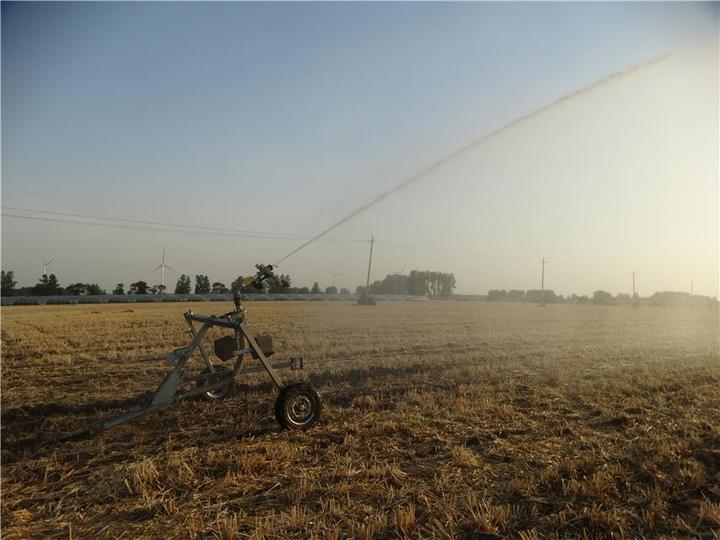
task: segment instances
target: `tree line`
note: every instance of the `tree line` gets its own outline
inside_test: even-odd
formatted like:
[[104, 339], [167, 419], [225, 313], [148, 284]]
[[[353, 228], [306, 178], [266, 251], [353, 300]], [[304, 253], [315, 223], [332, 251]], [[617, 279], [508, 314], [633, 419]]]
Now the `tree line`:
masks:
[[628, 304], [639, 303], [639, 297], [636, 293], [633, 299], [629, 294], [621, 293], [614, 297], [611, 293], [601, 290], [597, 290], [591, 296], [585, 295], [580, 296], [575, 294], [564, 296], [550, 289], [540, 290], [541, 289], [523, 290], [513, 289], [509, 290], [501, 289], [495, 289], [488, 291], [487, 301], [504, 302], [557, 303], [590, 304], [606, 305], [615, 304]]
[[[4, 296], [15, 296], [104, 295], [109, 294], [96, 283], [72, 283], [64, 287], [59, 282], [55, 274], [45, 274], [40, 277], [36, 285], [28, 287], [17, 287], [14, 271], [6, 271], [2, 270], [0, 283], [1, 287], [0, 294]], [[172, 292], [176, 294], [226, 294], [242, 288], [244, 276], [240, 275], [227, 287], [225, 283], [217, 281], [212, 282], [208, 276], [203, 274], [194, 275], [194, 283], [189, 275], [181, 274], [178, 279]], [[318, 294], [350, 294], [350, 290], [346, 288], [339, 289], [334, 286], [328, 286], [323, 291], [317, 281], [310, 287], [293, 287], [291, 277], [286, 274], [281, 274], [274, 280], [266, 281], [264, 292], [272, 293], [301, 294], [313, 293]], [[150, 295], [165, 294], [169, 291], [167, 285], [150, 285], [143, 279], [129, 284], [126, 288], [125, 283], [117, 283], [110, 295]], [[246, 292], [259, 292], [257, 291], [242, 291]]]
[[[558, 303], [609, 305], [638, 305], [703, 307], [718, 308], [718, 300], [712, 297], [672, 291], [659, 291], [646, 298], [641, 298], [636, 294], [619, 293], [615, 295], [603, 290], [597, 290], [591, 295], [560, 295], [549, 289], [544, 290], [494, 289], [487, 292], [487, 301], [504, 302]], [[433, 297], [449, 297], [457, 286], [453, 273], [414, 270], [407, 274], [387, 274], [384, 279], [374, 281], [370, 286], [370, 294], [405, 295], [421, 295]], [[8, 296], [104, 295], [108, 293], [96, 283], [72, 283], [62, 288], [55, 274], [43, 274], [34, 286], [18, 288], [14, 272], [2, 270], [0, 282], [0, 295]], [[194, 284], [190, 276], [183, 274], [177, 280], [174, 290], [174, 294], [226, 294], [241, 288], [245, 277], [239, 276], [228, 286], [218, 281], [211, 282], [209, 276], [201, 274], [195, 275]], [[350, 294], [350, 289], [328, 286], [323, 290], [316, 280], [311, 287], [293, 287], [291, 276], [282, 273], [274, 282], [267, 282], [265, 292], [291, 294]], [[151, 285], [141, 280], [129, 284], [127, 289], [123, 283], [118, 283], [112, 291], [113, 295], [151, 295], [167, 293], [167, 287], [162, 285]], [[365, 286], [357, 286], [356, 295], [365, 296]]]
[[650, 297], [642, 298], [636, 293], [632, 296], [627, 293], [619, 293], [615, 295], [603, 290], [595, 290], [592, 295], [581, 295], [573, 294], [565, 296], [557, 294], [552, 290], [516, 290], [495, 289], [488, 291], [487, 301], [504, 302], [559, 303], [604, 305], [636, 305], [645, 304], [659, 306], [718, 307], [718, 299], [700, 295], [693, 295], [683, 292], [674, 292], [670, 291], [656, 292]]
[[[400, 274], [389, 274], [382, 280], [373, 282], [370, 286], [370, 294], [405, 295], [421, 295], [435, 297], [449, 297], [457, 286], [453, 273], [413, 270], [408, 275]], [[171, 293], [177, 294], [225, 294], [241, 289], [245, 277], [240, 275], [227, 286], [223, 282], [211, 281], [208, 275], [200, 274], [195, 275], [193, 280], [190, 275], [180, 274], [173, 290], [162, 284], [151, 285], [143, 280], [132, 282], [126, 287], [125, 283], [117, 283], [109, 294], [116, 295], [153, 295]], [[56, 275], [51, 273], [42, 275], [35, 286], [17, 288], [14, 271], [2, 271], [1, 296], [104, 295], [108, 293], [96, 283], [72, 283], [66, 286], [61, 286]], [[293, 287], [291, 275], [281, 274], [275, 280], [266, 281], [264, 292], [290, 294], [341, 294], [348, 295], [352, 292], [347, 288], [338, 288], [333, 285], [322, 288], [316, 280], [311, 287]], [[356, 294], [363, 295], [366, 287], [357, 286]]]
[[514, 289], [509, 291], [504, 289], [495, 289], [489, 291], [487, 297], [487, 301], [518, 302], [535, 302], [556, 303], [562, 300], [562, 295], [558, 295], [552, 290], [547, 289], [543, 290], [535, 289], [526, 291]]
[[[406, 295], [411, 295], [437, 297], [446, 297], [452, 295], [456, 285], [456, 280], [454, 274], [427, 270], [413, 270], [408, 274], [389, 274], [382, 280], [375, 281], [369, 285], [369, 294]], [[358, 286], [355, 293], [361, 296], [366, 296], [366, 287]]]
[[39, 278], [38, 283], [33, 286], [27, 287], [16, 288], [17, 283], [13, 271], [7, 271], [2, 270], [0, 280], [0, 294], [3, 296], [51, 296], [67, 294], [68, 295], [102, 295], [107, 293], [96, 283], [71, 283], [65, 287], [61, 287], [55, 274], [44, 274]]

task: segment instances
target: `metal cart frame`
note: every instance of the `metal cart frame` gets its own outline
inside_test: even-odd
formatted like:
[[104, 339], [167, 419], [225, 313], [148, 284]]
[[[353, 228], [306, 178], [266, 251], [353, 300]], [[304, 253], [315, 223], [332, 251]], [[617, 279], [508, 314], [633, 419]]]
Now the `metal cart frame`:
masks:
[[[277, 370], [283, 368], [300, 369], [304, 367], [302, 358], [291, 358], [286, 362], [273, 366], [267, 358], [273, 351], [266, 351], [252, 334], [246, 323], [246, 309], [241, 304], [242, 297], [237, 290], [234, 296], [235, 310], [220, 316], [198, 314], [188, 311], [183, 315], [192, 338], [189, 345], [172, 351], [165, 359], [166, 363], [173, 366], [152, 396], [147, 405], [112, 418], [104, 422], [59, 440], [74, 440], [97, 434], [150, 413], [180, 404], [187, 399], [203, 395], [211, 399], [220, 399], [226, 395], [243, 366], [245, 356], [249, 354], [260, 362], [259, 370], [251, 368], [242, 372], [266, 371], [279, 393], [275, 405], [276, 418], [282, 427], [293, 429], [307, 429], [318, 420], [321, 409], [320, 397], [310, 385], [303, 383], [284, 384]], [[233, 330], [235, 342], [249, 345], [233, 351], [234, 365], [230, 370], [221, 363], [215, 364], [203, 345], [203, 339], [212, 326]], [[275, 277], [270, 266], [256, 265], [259, 273], [243, 282], [243, 286], [262, 284]], [[186, 371], [187, 364], [197, 350], [207, 367], [198, 375], [187, 376]], [[186, 386], [195, 383], [195, 388], [183, 390]], [[200, 323], [199, 328], [194, 325]]]

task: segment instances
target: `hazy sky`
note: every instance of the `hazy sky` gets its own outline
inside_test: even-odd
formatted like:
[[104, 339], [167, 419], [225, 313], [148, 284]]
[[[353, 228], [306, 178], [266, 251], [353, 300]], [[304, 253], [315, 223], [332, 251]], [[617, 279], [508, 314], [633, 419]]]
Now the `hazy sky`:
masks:
[[[541, 256], [547, 257], [546, 286], [562, 293], [629, 292], [633, 269], [643, 296], [658, 290], [688, 290], [693, 280], [696, 293], [718, 296], [718, 4], [626, 3], [597, 4], [301, 3], [2, 3], [2, 206], [204, 226], [313, 235], [416, 171], [504, 123], [617, 72], [672, 52], [666, 59], [577, 96], [475, 148], [337, 229], [329, 236], [344, 239], [378, 238], [373, 277], [414, 268], [455, 272], [461, 293], [486, 293], [489, 288], [538, 288]], [[21, 285], [35, 284], [42, 270], [41, 257], [57, 257], [50, 268], [63, 283], [93, 280], [106, 287], [139, 280], [160, 283], [153, 271], [165, 247], [168, 264], [180, 272], [228, 282], [258, 262], [275, 262], [302, 242], [137, 231], [2, 217], [2, 269], [14, 270]], [[281, 269], [299, 285], [319, 284], [353, 287], [364, 282], [368, 245], [361, 242], [316, 242], [285, 262]], [[176, 276], [165, 276], [173, 289]]]

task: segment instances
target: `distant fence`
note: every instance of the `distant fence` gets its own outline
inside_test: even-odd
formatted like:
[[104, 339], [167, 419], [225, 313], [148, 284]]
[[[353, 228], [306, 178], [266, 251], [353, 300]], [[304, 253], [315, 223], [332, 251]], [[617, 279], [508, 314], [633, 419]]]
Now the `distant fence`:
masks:
[[[147, 294], [145, 295], [68, 295], [46, 296], [5, 296], [0, 298], [0, 306], [40, 305], [102, 304], [115, 303], [147, 303], [170, 302], [197, 302], [232, 301], [232, 294], [171, 294], [153, 295]], [[357, 301], [358, 295], [326, 294], [246, 294], [243, 301]], [[427, 301], [428, 297], [422, 296], [394, 295], [372, 295], [376, 301]]]

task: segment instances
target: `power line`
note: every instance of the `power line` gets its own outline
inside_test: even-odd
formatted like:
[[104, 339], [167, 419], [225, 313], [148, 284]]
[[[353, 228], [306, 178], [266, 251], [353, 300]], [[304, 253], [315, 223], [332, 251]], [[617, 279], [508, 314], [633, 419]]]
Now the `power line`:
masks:
[[[311, 237], [290, 233], [282, 233], [220, 228], [216, 227], [175, 224], [172, 223], [99, 216], [56, 211], [22, 208], [3, 206], [2, 218], [17, 219], [44, 222], [110, 228], [137, 231], [159, 232], [200, 236], [217, 236], [269, 240], [290, 240], [307, 239]], [[406, 249], [422, 253], [439, 255], [458, 254], [489, 260], [525, 260], [530, 257], [514, 256], [493, 256], [465, 250], [428, 247], [402, 243], [375, 240], [375, 244]], [[325, 242], [358, 243], [364, 243], [368, 240], [345, 238], [327, 237], [319, 240]], [[42, 215], [26, 215], [6, 212], [5, 210], [11, 210]]]
[[241, 234], [274, 235], [297, 238], [304, 238], [302, 235], [290, 233], [275, 233], [271, 232], [224, 228], [216, 227], [209, 227], [202, 225], [186, 225], [175, 223], [167, 223], [159, 221], [151, 221], [135, 219], [120, 218], [104, 216], [94, 216], [86, 214], [76, 214], [69, 212], [61, 212], [50, 210], [42, 210], [31, 208], [20, 208], [9, 206], [3, 206], [2, 210], [9, 210], [15, 212], [21, 212], [35, 214], [43, 214], [57, 216], [64, 216], [74, 218], [92, 219], [97, 220], [126, 223], [137, 225], [149, 225], [157, 227], [166, 227], [209, 231], [216, 232], [229, 232]]
[[299, 239], [295, 236], [264, 235], [254, 234], [248, 234], [218, 231], [210, 231], [176, 228], [164, 228], [117, 223], [91, 222], [70, 219], [2, 213], [2, 217], [7, 218], [20, 219], [36, 221], [72, 224], [90, 226], [97, 226], [142, 231], [167, 232], [179, 234], [184, 234], [204, 236], [225, 236], [261, 239], [294, 240]]
[[[262, 239], [293, 240], [305, 239], [309, 237], [291, 233], [282, 233], [242, 230], [213, 227], [188, 225], [97, 216], [52, 211], [6, 207], [1, 207], [5, 210], [9, 210], [37, 214], [41, 215], [27, 215], [3, 212], [1, 217], [8, 218], [47, 222], [94, 226], [143, 231], [166, 232], [206, 236], [223, 236]], [[328, 238], [324, 240], [332, 242], [365, 242], [365, 240], [342, 238]]]
[[213, 231], [218, 232], [229, 232], [247, 234], [272, 235], [278, 235], [288, 237], [303, 238], [303, 236], [291, 233], [277, 233], [249, 230], [242, 230], [194, 225], [190, 226], [186, 225], [152, 221], [89, 215], [65, 212], [4, 206], [1, 209], [19, 212], [52, 215], [98, 220], [135, 224], [190, 229]]
[[[311, 237], [292, 233], [263, 232], [261, 231], [225, 228], [197, 225], [187, 225], [164, 222], [92, 215], [76, 213], [26, 208], [3, 206], [2, 218], [8, 218], [55, 223], [94, 226], [140, 231], [159, 232], [165, 232], [198, 236], [213, 236], [236, 237], [252, 239], [290, 240], [307, 239]], [[431, 246], [423, 246], [394, 242], [375, 240], [376, 244], [406, 249], [422, 253], [443, 255], [458, 254], [489, 260], [525, 260], [529, 258], [521, 255], [500, 255], [496, 256], [459, 249], [435, 248]], [[368, 240], [347, 238], [327, 237], [319, 240], [326, 242], [364, 243]], [[25, 214], [18, 214], [13, 212], [22, 212]]]

